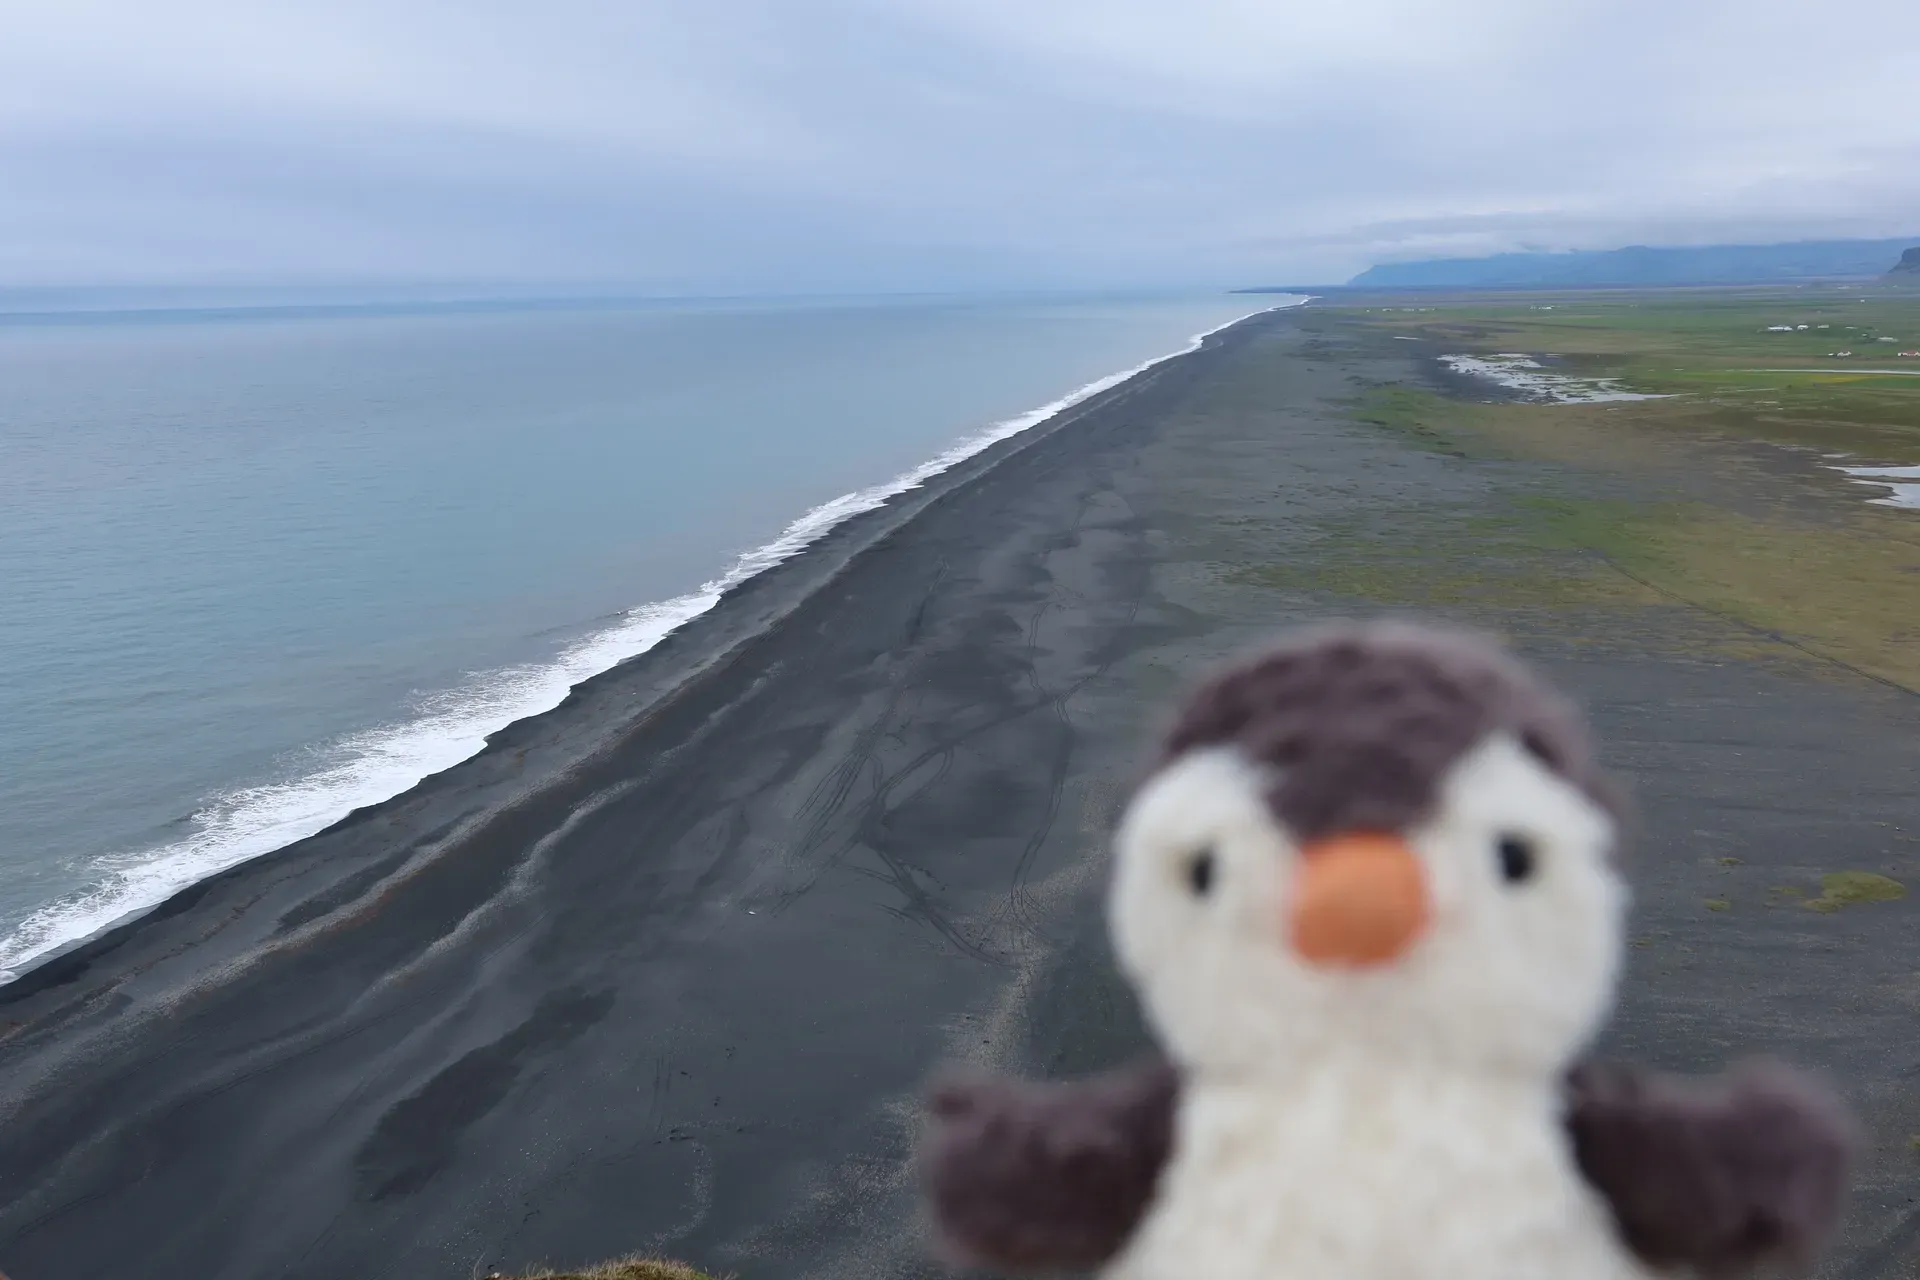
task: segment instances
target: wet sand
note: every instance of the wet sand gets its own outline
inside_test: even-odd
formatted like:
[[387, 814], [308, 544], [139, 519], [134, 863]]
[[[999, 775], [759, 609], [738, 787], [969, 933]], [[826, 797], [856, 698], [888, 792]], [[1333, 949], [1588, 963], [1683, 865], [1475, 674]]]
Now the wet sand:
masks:
[[[500, 733], [485, 753], [282, 853], [238, 869], [0, 991], [0, 1268], [20, 1279], [448, 1278], [657, 1250], [750, 1280], [928, 1275], [903, 1165], [915, 1130], [911, 1094], [933, 1064], [959, 1056], [1050, 1075], [1081, 1073], [1135, 1051], [1141, 1035], [1129, 998], [1110, 973], [1099, 915], [1104, 836], [1163, 704], [1195, 670], [1280, 626], [1351, 609], [1348, 599], [1248, 585], [1236, 569], [1324, 555], [1331, 538], [1403, 538], [1409, 509], [1474, 504], [1564, 476], [1430, 453], [1351, 419], [1349, 398], [1368, 385], [1439, 378], [1423, 354], [1307, 309], [1256, 318], [846, 526], [643, 657], [586, 684], [560, 709]], [[1905, 1275], [1920, 1241], [1911, 1029], [1920, 987], [1909, 953], [1914, 900], [1818, 914], [1770, 900], [1769, 887], [1848, 867], [1902, 874], [1914, 862], [1920, 727], [1913, 695], [1841, 673], [1723, 657], [1710, 616], [1625, 609], [1487, 616], [1592, 705], [1610, 757], [1641, 798], [1635, 959], [1611, 1046], [1672, 1067], [1709, 1069], [1746, 1050], [1778, 1050], [1829, 1073], [1861, 1109], [1878, 1144], [1832, 1276]]]

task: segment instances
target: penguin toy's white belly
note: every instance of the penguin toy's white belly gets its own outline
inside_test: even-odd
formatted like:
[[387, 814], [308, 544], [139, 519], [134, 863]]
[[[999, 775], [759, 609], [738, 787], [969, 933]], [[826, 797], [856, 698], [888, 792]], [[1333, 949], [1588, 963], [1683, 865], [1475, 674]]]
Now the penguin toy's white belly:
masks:
[[1192, 1081], [1180, 1104], [1175, 1149], [1147, 1215], [1124, 1251], [1103, 1273], [1103, 1280], [1642, 1280], [1650, 1276], [1621, 1246], [1606, 1207], [1575, 1169], [1550, 1090], [1495, 1089], [1471, 1082], [1454, 1086], [1405, 1074], [1364, 1081], [1347, 1072], [1326, 1072], [1281, 1086], [1227, 1087]]

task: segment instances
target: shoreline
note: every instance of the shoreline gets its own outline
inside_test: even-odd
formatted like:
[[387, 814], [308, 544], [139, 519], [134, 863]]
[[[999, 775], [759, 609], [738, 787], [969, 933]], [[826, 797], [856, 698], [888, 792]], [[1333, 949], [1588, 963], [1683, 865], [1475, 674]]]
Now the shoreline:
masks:
[[[794, 1220], [851, 1175], [841, 1162], [897, 1140], [896, 1110], [974, 1010], [998, 1004], [1009, 980], [1064, 953], [1055, 926], [1076, 936], [1098, 850], [1084, 839], [1127, 770], [1150, 699], [1126, 694], [1095, 716], [1080, 706], [1130, 649], [1191, 627], [1151, 606], [1152, 533], [1125, 510], [1128, 475], [1174, 413], [1271, 343], [1296, 344], [1297, 310], [1259, 313], [840, 525], [638, 659], [580, 683], [556, 710], [508, 725], [476, 756], [290, 847], [229, 869], [0, 988], [0, 1222], [0, 1268], [57, 1279], [112, 1270], [113, 1241], [136, 1238], [155, 1280], [257, 1275], [447, 1277], [632, 1253], [761, 1256], [753, 1274], [801, 1275], [808, 1250], [838, 1253], [871, 1238]], [[1101, 1025], [1088, 1046], [1128, 1034], [1124, 1020]], [[1312, 375], [1331, 394], [1347, 383], [1324, 370]], [[833, 1264], [836, 1280], [874, 1270]]]
[[[454, 714], [460, 722], [434, 729], [435, 715], [417, 715], [355, 733], [366, 744], [341, 761], [288, 781], [240, 789], [255, 817], [223, 840], [214, 836], [202, 852], [203, 832], [152, 850], [124, 855], [132, 864], [117, 877], [33, 909], [9, 938], [0, 939], [0, 1004], [8, 988], [48, 965], [117, 933], [212, 878], [298, 845], [369, 809], [401, 798], [424, 782], [491, 749], [493, 739], [523, 721], [551, 713], [568, 703], [575, 688], [652, 652], [670, 637], [720, 607], [743, 585], [809, 551], [843, 524], [883, 508], [1010, 439], [1059, 424], [1053, 421], [1171, 360], [1193, 354], [1214, 336], [1262, 315], [1306, 305], [1300, 301], [1261, 308], [1189, 337], [1185, 346], [1084, 384], [1038, 407], [984, 426], [925, 462], [884, 481], [840, 495], [803, 512], [769, 542], [738, 554], [722, 572], [683, 595], [636, 605], [545, 659], [482, 675], [479, 687], [502, 685], [480, 710]], [[358, 784], [353, 775], [381, 746], [410, 745], [422, 758], [374, 786]], [[417, 740], [424, 736], [480, 742], [456, 757]], [[314, 803], [314, 793], [333, 779], [349, 794], [333, 805]], [[259, 836], [289, 827], [300, 834], [266, 845]], [[211, 809], [230, 824], [233, 816]], [[201, 823], [205, 806], [191, 820]]]

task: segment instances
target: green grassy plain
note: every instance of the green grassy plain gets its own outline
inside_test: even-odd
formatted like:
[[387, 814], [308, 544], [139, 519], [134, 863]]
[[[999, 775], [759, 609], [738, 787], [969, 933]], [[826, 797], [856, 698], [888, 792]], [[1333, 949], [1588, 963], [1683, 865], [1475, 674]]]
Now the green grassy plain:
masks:
[[[1555, 356], [1570, 375], [1619, 378], [1635, 391], [1681, 397], [1685, 403], [1637, 402], [1635, 415], [1682, 427], [1871, 457], [1871, 461], [1920, 465], [1920, 359], [1899, 357], [1899, 351], [1920, 350], [1920, 294], [1856, 294], [1828, 290], [1775, 292], [1520, 295], [1510, 300], [1443, 303], [1418, 311], [1363, 307], [1354, 314], [1372, 327], [1427, 339], [1468, 354], [1518, 352]], [[1830, 326], [1786, 333], [1767, 331], [1779, 324]], [[1828, 352], [1851, 350], [1848, 359], [1831, 358]]]
[[[1478, 461], [1548, 464], [1558, 478], [1551, 491], [1514, 492], [1477, 513], [1408, 512], [1403, 537], [1355, 539], [1314, 569], [1254, 565], [1238, 572], [1243, 580], [1394, 604], [1555, 608], [1674, 604], [1700, 608], [1748, 630], [1755, 645], [1920, 692], [1920, 512], [1871, 504], [1887, 491], [1862, 485], [1831, 469], [1837, 465], [1920, 465], [1920, 378], [1874, 373], [1870, 369], [1920, 369], [1896, 352], [1920, 348], [1920, 297], [1822, 290], [1472, 296], [1340, 309], [1341, 317], [1377, 338], [1419, 338], [1433, 354], [1533, 354], [1567, 375], [1612, 379], [1663, 399], [1586, 404], [1491, 403], [1408, 384], [1374, 388], [1355, 398], [1354, 418], [1432, 452]], [[1831, 326], [1769, 333], [1773, 324]], [[1853, 350], [1852, 360], [1828, 359], [1832, 350]]]

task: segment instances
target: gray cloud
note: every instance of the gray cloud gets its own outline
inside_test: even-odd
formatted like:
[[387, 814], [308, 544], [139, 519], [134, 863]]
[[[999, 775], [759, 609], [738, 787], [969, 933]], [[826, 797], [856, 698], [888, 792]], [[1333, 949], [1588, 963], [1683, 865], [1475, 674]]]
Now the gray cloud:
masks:
[[620, 281], [671, 291], [1332, 281], [1381, 258], [1617, 244], [1920, 232], [1920, 9], [1908, 0], [1863, 0], [1839, 10], [1795, 0], [1453, 0], [1344, 0], [1340, 5], [1248, 0], [548, 0], [540, 6], [454, 0], [0, 0], [0, 282], [369, 278]]

